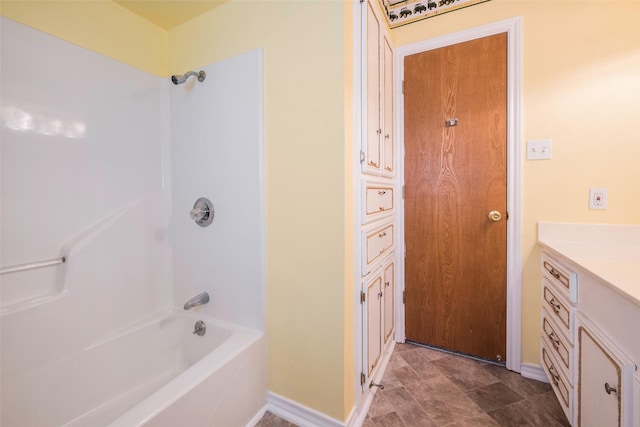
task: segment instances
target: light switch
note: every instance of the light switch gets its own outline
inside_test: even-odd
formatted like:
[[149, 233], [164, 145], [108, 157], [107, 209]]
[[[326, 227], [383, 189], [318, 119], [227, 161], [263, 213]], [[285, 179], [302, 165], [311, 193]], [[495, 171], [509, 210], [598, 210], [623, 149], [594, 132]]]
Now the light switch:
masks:
[[541, 140], [531, 140], [527, 141], [527, 160], [534, 160], [551, 159], [552, 149], [552, 143], [551, 139], [543, 139]]

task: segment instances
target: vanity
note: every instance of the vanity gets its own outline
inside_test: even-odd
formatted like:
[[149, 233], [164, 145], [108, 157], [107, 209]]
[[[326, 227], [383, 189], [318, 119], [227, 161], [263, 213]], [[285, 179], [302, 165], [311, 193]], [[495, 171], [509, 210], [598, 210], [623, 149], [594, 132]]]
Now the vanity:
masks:
[[540, 355], [541, 364], [566, 415], [572, 426], [601, 426], [640, 427], [640, 374], [637, 369], [640, 364], [640, 225], [610, 225], [539, 222], [538, 227], [538, 242], [543, 248], [541, 259], [541, 295], [542, 301]]

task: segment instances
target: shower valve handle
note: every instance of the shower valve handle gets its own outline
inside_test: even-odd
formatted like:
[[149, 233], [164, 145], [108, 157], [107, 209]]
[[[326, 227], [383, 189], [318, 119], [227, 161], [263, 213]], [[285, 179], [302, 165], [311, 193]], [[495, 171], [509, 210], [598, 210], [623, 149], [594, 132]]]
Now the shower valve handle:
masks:
[[192, 220], [196, 221], [200, 221], [205, 218], [208, 214], [210, 209], [197, 207], [197, 208], [192, 209], [190, 212], [190, 216]]

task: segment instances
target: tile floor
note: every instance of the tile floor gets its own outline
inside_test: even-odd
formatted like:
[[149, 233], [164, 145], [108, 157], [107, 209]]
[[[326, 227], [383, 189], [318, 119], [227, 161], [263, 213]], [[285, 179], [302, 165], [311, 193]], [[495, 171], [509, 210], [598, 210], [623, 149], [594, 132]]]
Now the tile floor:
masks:
[[[409, 344], [397, 344], [383, 378], [384, 389], [376, 393], [363, 427], [398, 427], [421, 426], [427, 427], [522, 426], [570, 426], [549, 384], [525, 378], [496, 365]], [[296, 427], [268, 412], [256, 426], [260, 427]]]

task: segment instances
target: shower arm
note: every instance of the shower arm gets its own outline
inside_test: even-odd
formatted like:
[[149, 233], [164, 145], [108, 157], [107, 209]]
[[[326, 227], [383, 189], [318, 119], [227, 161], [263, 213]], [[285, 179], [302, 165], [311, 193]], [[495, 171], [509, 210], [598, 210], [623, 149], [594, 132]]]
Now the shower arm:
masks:
[[189, 71], [186, 73], [182, 75], [172, 75], [171, 77], [171, 81], [176, 85], [186, 82], [187, 78], [191, 76], [196, 76], [199, 82], [203, 82], [204, 81], [206, 77], [206, 73], [202, 70], [198, 72], [193, 71]]

